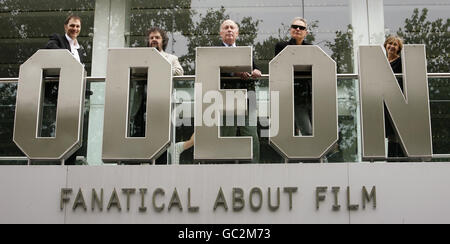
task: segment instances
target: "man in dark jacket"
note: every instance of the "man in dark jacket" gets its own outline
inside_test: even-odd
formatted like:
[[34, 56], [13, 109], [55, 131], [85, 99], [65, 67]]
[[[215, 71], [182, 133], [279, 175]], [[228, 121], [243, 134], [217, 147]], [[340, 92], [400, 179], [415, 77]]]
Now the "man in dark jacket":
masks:
[[80, 33], [81, 29], [81, 18], [75, 15], [71, 15], [67, 17], [64, 23], [65, 34], [63, 35], [57, 34], [53, 34], [47, 44], [45, 48], [48, 49], [65, 49], [69, 50], [80, 63], [86, 62], [87, 55], [83, 47], [79, 43], [77, 39]]
[[[257, 131], [257, 110], [248, 108], [249, 110], [245, 120], [245, 126], [221, 126], [221, 136], [251, 136], [253, 143], [253, 156], [252, 163], [259, 163], [260, 155], [260, 148], [259, 137]], [[253, 62], [253, 67], [251, 73], [245, 72], [230, 73], [221, 73], [222, 78], [227, 77], [240, 77], [240, 80], [232, 80], [222, 79], [221, 84], [221, 89], [245, 89], [248, 91], [255, 91], [254, 81], [250, 78], [257, 78], [261, 77], [261, 72]], [[231, 47], [236, 47], [236, 41], [239, 35], [239, 27], [233, 20], [226, 20], [221, 25], [220, 30], [220, 34], [223, 44], [223, 46], [233, 48]]]
[[[45, 49], [65, 49], [69, 50], [74, 57], [78, 62], [82, 63], [87, 61], [87, 55], [85, 51], [78, 41], [78, 37], [80, 33], [81, 29], [81, 18], [75, 15], [71, 15], [66, 18], [64, 24], [65, 34], [62, 35], [58, 34], [53, 34], [48, 42], [45, 47]], [[59, 84], [54, 82], [45, 84], [46, 102], [50, 108], [57, 106], [57, 95]], [[76, 160], [76, 155], [86, 155], [86, 146], [83, 142], [83, 148], [74, 153], [72, 156], [65, 161], [65, 165], [74, 165]], [[47, 136], [54, 136], [56, 129], [53, 122], [50, 129], [47, 133], [46, 131]], [[86, 90], [86, 96], [92, 95], [92, 91]], [[88, 117], [88, 115], [85, 115], [85, 121]], [[42, 123], [46, 123], [49, 121], [45, 121]]]

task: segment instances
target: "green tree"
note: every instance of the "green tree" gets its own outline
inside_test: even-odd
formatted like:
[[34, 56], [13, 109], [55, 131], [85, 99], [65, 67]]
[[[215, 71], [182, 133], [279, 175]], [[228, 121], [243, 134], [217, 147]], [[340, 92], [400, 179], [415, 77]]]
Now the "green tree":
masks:
[[173, 37], [174, 33], [182, 33], [191, 28], [193, 22], [192, 18], [196, 12], [191, 9], [191, 0], [132, 0], [130, 4], [131, 11], [130, 20], [130, 33], [131, 37], [130, 44], [131, 47], [145, 47], [147, 44], [147, 32], [150, 28], [155, 26], [161, 28], [173, 36], [171, 38], [174, 43], [177, 41]]
[[428, 72], [433, 73], [446, 72], [450, 71], [449, 65], [450, 43], [450, 34], [449, 30], [450, 24], [450, 17], [445, 20], [440, 18], [434, 21], [427, 20], [428, 11], [427, 7], [423, 9], [419, 15], [419, 9], [415, 8], [413, 14], [413, 15], [405, 20], [405, 26], [397, 31], [397, 35], [404, 39], [405, 44], [425, 44], [428, 64]]
[[353, 49], [353, 29], [351, 25], [348, 25], [345, 32], [340, 30], [336, 31], [336, 37], [334, 42], [327, 41], [325, 46], [329, 47], [332, 52], [331, 58], [336, 61], [337, 67], [337, 73], [353, 73], [353, 53], [352, 55]]
[[12, 129], [14, 125], [15, 106], [16, 100], [17, 84], [4, 84], [0, 83], [0, 156], [13, 156], [22, 155], [21, 151], [18, 149], [12, 141], [13, 133]]
[[[344, 80], [340, 79], [338, 82], [338, 87], [341, 99], [339, 99], [339, 107], [344, 109], [348, 112], [340, 111], [339, 122], [339, 134], [338, 149], [336, 155], [335, 153], [330, 161], [352, 162], [357, 160], [357, 141], [356, 120], [355, 120], [357, 109], [355, 83], [353, 79]], [[332, 51], [331, 58], [336, 61], [337, 69], [337, 73], [353, 73], [353, 29], [351, 25], [348, 25], [346, 31], [339, 30], [335, 32], [336, 36], [333, 42], [330, 41], [326, 41], [325, 46], [329, 48]]]
[[278, 29], [278, 35], [276, 36], [271, 36], [262, 42], [255, 44], [255, 59], [259, 66], [262, 72], [266, 74], [269, 73], [268, 63], [274, 58], [275, 54], [275, 45], [280, 42], [288, 41], [289, 40], [289, 36], [285, 34], [286, 32], [286, 26], [282, 23], [282, 27]]
[[[424, 44], [426, 49], [428, 68], [428, 72], [433, 73], [449, 72], [450, 35], [449, 31], [450, 23], [450, 17], [445, 20], [440, 18], [434, 21], [428, 20], [428, 9], [424, 8], [419, 13], [419, 9], [414, 9], [412, 16], [406, 19], [404, 27], [398, 29], [397, 34], [404, 39], [405, 44]], [[433, 139], [433, 151], [437, 154], [448, 154], [450, 146], [450, 127], [448, 126], [450, 119], [450, 107], [448, 101], [450, 101], [450, 79], [429, 79], [430, 84], [431, 116]]]
[[[70, 14], [77, 14], [83, 19], [83, 25], [79, 40], [90, 56], [92, 51], [93, 27], [94, 17], [95, 1], [87, 0], [75, 0], [65, 1], [49, 0], [44, 2], [33, 0], [0, 0], [0, 45], [3, 49], [0, 53], [0, 77], [18, 77], [19, 66], [24, 62], [38, 50], [44, 47], [47, 42], [50, 35], [54, 33], [63, 33], [64, 29], [63, 24], [66, 17]], [[91, 62], [85, 63], [87, 69], [90, 73]]]

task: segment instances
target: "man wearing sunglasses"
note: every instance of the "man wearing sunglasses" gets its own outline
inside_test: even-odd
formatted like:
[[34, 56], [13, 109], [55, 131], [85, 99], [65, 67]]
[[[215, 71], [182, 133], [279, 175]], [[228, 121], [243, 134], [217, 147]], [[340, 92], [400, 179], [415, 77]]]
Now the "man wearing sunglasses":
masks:
[[[301, 135], [305, 136], [312, 135], [312, 127], [311, 123], [312, 111], [312, 82], [311, 78], [294, 78], [294, 93], [295, 129], [296, 135]], [[298, 17], [293, 20], [290, 30], [291, 39], [287, 42], [281, 42], [276, 44], [275, 49], [275, 56], [279, 54], [287, 45], [312, 45], [305, 41], [308, 34], [307, 25], [307, 20]], [[297, 71], [293, 74], [296, 76], [310, 76], [312, 75], [311, 71]]]
[[308, 33], [307, 27], [307, 23], [305, 19], [298, 17], [294, 19], [290, 28], [290, 32], [291, 38], [288, 42], [281, 42], [276, 44], [275, 51], [275, 56], [279, 54], [286, 46], [291, 45], [312, 45], [310, 44], [305, 42], [305, 40], [309, 32]]

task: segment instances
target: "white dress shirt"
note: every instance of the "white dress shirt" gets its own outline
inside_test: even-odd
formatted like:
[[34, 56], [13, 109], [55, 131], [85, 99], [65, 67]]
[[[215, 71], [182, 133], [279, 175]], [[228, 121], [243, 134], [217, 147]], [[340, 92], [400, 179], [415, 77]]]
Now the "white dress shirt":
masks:
[[69, 43], [71, 48], [71, 52], [74, 56], [77, 61], [81, 63], [80, 57], [79, 54], [78, 49], [80, 49], [80, 46], [78, 42], [75, 45], [75, 41], [66, 34], [65, 35], [65, 36]]
[[227, 47], [236, 47], [236, 43], [233, 43], [233, 45], [229, 45], [224, 42], [222, 43]]

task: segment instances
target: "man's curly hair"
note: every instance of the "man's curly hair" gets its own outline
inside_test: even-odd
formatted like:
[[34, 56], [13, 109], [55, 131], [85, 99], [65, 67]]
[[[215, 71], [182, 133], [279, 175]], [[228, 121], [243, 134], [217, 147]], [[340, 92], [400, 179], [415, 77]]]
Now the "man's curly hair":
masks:
[[157, 32], [159, 32], [161, 36], [163, 41], [162, 44], [163, 51], [165, 51], [168, 45], [169, 39], [167, 33], [163, 30], [157, 27], [151, 27], [147, 32], [147, 47], [151, 46], [150, 45], [149, 35], [152, 33]]

